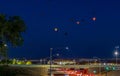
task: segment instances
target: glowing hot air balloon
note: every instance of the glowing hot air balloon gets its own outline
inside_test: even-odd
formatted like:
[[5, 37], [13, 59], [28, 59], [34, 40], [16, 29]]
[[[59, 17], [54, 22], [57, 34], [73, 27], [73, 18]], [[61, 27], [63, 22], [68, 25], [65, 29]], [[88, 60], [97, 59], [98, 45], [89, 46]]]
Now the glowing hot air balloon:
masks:
[[96, 17], [93, 17], [92, 20], [95, 21], [96, 21]]

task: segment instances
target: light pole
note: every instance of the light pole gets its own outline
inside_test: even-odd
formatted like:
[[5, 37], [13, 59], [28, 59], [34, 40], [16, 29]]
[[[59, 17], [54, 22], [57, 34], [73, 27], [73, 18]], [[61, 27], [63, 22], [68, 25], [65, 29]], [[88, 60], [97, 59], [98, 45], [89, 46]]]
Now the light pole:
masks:
[[[52, 76], [52, 66], [53, 58], [52, 60], [53, 57], [53, 53], [52, 55], [53, 49], [53, 48], [50, 48], [50, 76]], [[69, 50], [69, 47], [65, 47], [66, 50]], [[58, 49], [62, 50], [64, 48], [58, 48]], [[59, 56], [58, 52], [56, 55]], [[53, 50], [57, 50], [57, 48], [56, 48]]]
[[119, 46], [116, 46], [115, 48], [115, 52], [114, 53], [116, 57], [116, 66], [117, 64], [117, 59], [119, 52], [118, 54], [118, 50]]
[[114, 51], [116, 52], [114, 53], [116, 57], [116, 66], [117, 64], [117, 59], [118, 51]]
[[114, 53], [116, 57], [116, 66], [117, 64], [117, 59], [119, 52], [118, 54], [118, 50], [119, 46], [116, 46], [115, 48], [115, 52]]
[[101, 76], [101, 66], [102, 66], [101, 62], [101, 58], [95, 57], [99, 62], [101, 64], [98, 64], [99, 68], [99, 76]]
[[102, 59], [98, 58], [99, 60], [99, 64], [100, 62], [99, 67], [99, 76], [101, 76], [101, 60]]
[[73, 59], [73, 64], [74, 62], [73, 66], [74, 64], [74, 69], [76, 69], [76, 61], [77, 60]]
[[50, 48], [50, 76], [52, 76], [52, 52], [53, 48]]

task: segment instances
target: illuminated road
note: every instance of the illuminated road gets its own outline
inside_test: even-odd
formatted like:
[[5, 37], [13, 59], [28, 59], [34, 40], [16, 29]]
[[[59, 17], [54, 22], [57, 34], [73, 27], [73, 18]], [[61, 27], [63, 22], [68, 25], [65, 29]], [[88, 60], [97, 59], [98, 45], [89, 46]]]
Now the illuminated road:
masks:
[[[77, 69], [82, 68], [88, 68], [90, 73], [94, 73], [93, 72], [95, 69], [97, 71], [96, 76], [99, 76], [100, 73], [101, 75], [102, 76], [119, 76], [120, 70], [110, 71], [106, 72], [105, 70], [102, 70], [107, 66], [103, 65], [52, 65], [52, 68], [60, 68], [58, 67], [63, 68], [77, 68], [75, 69], [79, 68]], [[47, 71], [50, 67], [50, 65], [10, 65], [8, 66], [19, 67], [24, 67], [22, 68], [26, 67], [30, 68], [28, 67], [33, 68], [35, 67], [36, 68], [43, 68], [41, 67], [46, 68], [46, 73]], [[116, 67], [120, 67], [120, 65], [115, 66], [117, 65], [113, 65]], [[34, 71], [36, 70], [31, 70]], [[109, 66], [111, 66], [110, 64]], [[37, 71], [37, 73], [38, 73], [38, 72]], [[106, 74], [107, 74], [108, 75], [106, 75]]]

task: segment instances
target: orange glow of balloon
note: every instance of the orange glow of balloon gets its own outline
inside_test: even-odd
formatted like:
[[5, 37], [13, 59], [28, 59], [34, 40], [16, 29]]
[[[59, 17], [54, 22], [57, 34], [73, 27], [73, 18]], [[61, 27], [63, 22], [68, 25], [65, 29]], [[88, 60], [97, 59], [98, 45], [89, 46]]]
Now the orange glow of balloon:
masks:
[[80, 24], [80, 21], [77, 21], [76, 24]]
[[96, 19], [96, 17], [93, 17], [92, 20], [95, 21]]

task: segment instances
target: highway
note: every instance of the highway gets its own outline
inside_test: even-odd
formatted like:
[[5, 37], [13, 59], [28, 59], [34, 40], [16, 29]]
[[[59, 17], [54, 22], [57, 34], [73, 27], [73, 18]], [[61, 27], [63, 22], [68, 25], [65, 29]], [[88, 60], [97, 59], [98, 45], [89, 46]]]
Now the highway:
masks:
[[[54, 67], [58, 67], [71, 68], [88, 68], [101, 67], [111, 66], [120, 67], [120, 63], [119, 65], [52, 65], [52, 67], [56, 68]], [[13, 64], [14, 65], [10, 64], [9, 65], [9, 66], [13, 66], [24, 67], [50, 67], [50, 65], [42, 65], [36, 64], [38, 65], [34, 64], [30, 65], [25, 65]]]
[[[100, 73], [100, 76], [119, 76], [119, 74], [120, 70], [111, 71], [107, 71], [107, 73], [104, 68], [107, 66], [113, 66], [111, 65], [52, 65], [52, 68], [77, 68], [75, 69], [79, 68], [77, 69], [81, 68], [85, 68], [89, 69], [89, 72], [92, 73], [93, 73], [94, 69], [95, 70], [97, 71], [96, 76], [99, 76]], [[32, 68], [46, 68], [46, 72], [50, 67], [50, 65], [35, 65], [31, 64], [33, 65], [10, 65], [8, 66], [18, 67], [22, 67], [25, 68], [23, 67]], [[120, 67], [120, 65], [113, 65], [116, 67]], [[31, 70], [34, 71], [36, 70]]]

